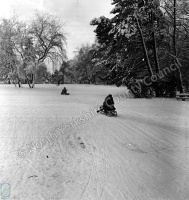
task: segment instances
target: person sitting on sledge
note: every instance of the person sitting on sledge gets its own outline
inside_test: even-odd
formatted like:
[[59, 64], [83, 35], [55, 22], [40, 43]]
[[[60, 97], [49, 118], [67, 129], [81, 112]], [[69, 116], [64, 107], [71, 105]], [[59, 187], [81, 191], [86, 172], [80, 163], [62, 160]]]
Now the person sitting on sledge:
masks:
[[61, 93], [63, 95], [68, 95], [70, 93], [67, 93], [67, 91], [66, 87], [64, 87]]
[[115, 111], [116, 110], [114, 106], [114, 102], [113, 98], [111, 94], [109, 94], [105, 99], [103, 103], [103, 105], [99, 111], [97, 112], [102, 111], [104, 111], [106, 113], [109, 111]]

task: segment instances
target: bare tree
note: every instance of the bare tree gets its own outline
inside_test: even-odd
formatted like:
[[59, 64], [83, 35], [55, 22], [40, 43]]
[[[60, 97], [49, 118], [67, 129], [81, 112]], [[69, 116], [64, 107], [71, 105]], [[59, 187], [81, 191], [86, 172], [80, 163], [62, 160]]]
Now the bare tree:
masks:
[[[62, 62], [63, 59], [66, 59], [66, 52], [65, 48], [66, 44], [66, 40], [65, 33], [62, 32], [62, 26], [60, 22], [53, 16], [46, 13], [42, 13], [36, 12], [35, 18], [33, 20], [31, 24], [29, 33], [30, 33], [33, 39], [33, 42], [32, 47], [34, 48], [35, 52], [32, 53], [35, 54], [34, 70], [38, 67], [39, 63], [46, 61], [44, 60], [49, 60], [51, 61], [53, 65], [55, 65]], [[33, 72], [33, 76], [32, 87], [34, 87], [35, 76], [35, 72]]]
[[62, 61], [66, 59], [66, 50], [65, 52], [66, 40], [65, 33], [63, 33], [62, 28], [62, 24], [54, 17], [46, 13], [42, 13], [36, 12], [34, 19], [29, 23], [24, 23], [19, 21], [18, 17], [14, 16], [9, 19], [3, 19], [0, 24], [0, 37], [1, 55], [5, 54], [5, 57], [1, 56], [0, 59], [0, 72], [4, 71], [10, 79], [17, 79], [17, 80], [21, 88], [21, 81], [20, 76], [24, 75], [27, 81], [30, 88], [33, 88], [35, 84], [35, 78], [37, 70], [41, 67], [44, 62], [49, 60], [54, 65], [61, 65]]
[[1, 61], [0, 59], [1, 65], [1, 73], [3, 70], [7, 72], [7, 77], [9, 77], [15, 84], [17, 79], [19, 87], [22, 87], [20, 79], [21, 69], [20, 63], [15, 50], [16, 50], [15, 46], [17, 38], [17, 34], [16, 30], [17, 22], [16, 16], [14, 16], [9, 19], [2, 19], [0, 26], [0, 34], [1, 32], [0, 38], [1, 53], [5, 56], [1, 56]]

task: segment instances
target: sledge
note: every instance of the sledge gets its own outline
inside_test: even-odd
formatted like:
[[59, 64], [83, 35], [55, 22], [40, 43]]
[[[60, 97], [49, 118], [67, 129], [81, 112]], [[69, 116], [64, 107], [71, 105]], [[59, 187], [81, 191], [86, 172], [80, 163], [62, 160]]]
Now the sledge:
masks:
[[100, 113], [110, 117], [115, 116], [117, 116], [117, 111], [114, 110], [108, 111], [105, 112], [102, 105], [101, 107], [100, 105], [99, 110], [97, 110], [97, 113]]
[[61, 93], [61, 95], [71, 95], [68, 93]]

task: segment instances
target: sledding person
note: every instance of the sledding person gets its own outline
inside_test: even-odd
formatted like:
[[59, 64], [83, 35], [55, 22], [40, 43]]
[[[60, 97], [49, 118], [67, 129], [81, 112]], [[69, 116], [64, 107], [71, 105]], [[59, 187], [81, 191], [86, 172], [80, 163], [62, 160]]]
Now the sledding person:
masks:
[[70, 94], [66, 91], [69, 91], [65, 88], [67, 87], [64, 87], [61, 93], [61, 95], [67, 95]]
[[109, 111], [115, 111], [116, 110], [114, 106], [114, 102], [113, 98], [111, 94], [109, 94], [105, 99], [103, 103], [103, 105], [99, 111], [96, 112], [104, 111], [106, 113]]

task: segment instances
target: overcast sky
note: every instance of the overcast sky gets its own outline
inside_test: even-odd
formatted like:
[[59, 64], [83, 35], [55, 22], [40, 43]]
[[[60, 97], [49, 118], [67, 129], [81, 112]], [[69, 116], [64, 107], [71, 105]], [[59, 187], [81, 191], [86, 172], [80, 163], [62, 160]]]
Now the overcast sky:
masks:
[[15, 10], [22, 18], [26, 19], [31, 17], [34, 10], [39, 9], [37, 10], [42, 10], [58, 16], [62, 21], [67, 23], [65, 30], [68, 34], [67, 39], [67, 52], [68, 58], [72, 58], [74, 54], [73, 52], [79, 46], [83, 43], [90, 43], [94, 42], [95, 36], [93, 31], [95, 28], [89, 24], [91, 20], [95, 17], [99, 17], [103, 15], [107, 17], [111, 17], [110, 12], [113, 7], [111, 4], [111, 0], [0, 0], [0, 17], [7, 17]]

